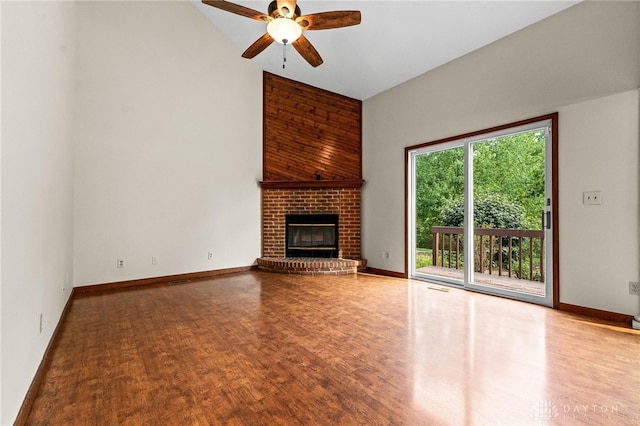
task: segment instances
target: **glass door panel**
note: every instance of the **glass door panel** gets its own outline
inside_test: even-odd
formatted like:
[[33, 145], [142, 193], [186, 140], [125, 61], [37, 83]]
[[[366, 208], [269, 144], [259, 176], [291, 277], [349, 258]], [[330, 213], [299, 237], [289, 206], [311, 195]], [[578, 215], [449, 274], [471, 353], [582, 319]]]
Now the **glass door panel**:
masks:
[[[413, 259], [416, 274], [433, 279], [447, 281], [454, 284], [462, 285], [464, 273], [464, 211], [454, 208], [463, 204], [464, 198], [464, 146], [459, 145], [421, 153], [415, 156], [414, 166], [415, 184], [415, 225]], [[456, 221], [455, 226], [451, 226], [442, 217], [443, 209], [456, 216], [449, 219]]]
[[545, 283], [546, 270], [545, 251], [545, 233], [542, 227], [542, 219], [546, 204], [545, 165], [546, 128], [540, 128], [524, 132], [477, 141], [471, 144], [470, 151], [473, 161], [473, 174], [474, 272], [469, 284], [490, 288], [494, 291], [536, 296], [544, 298], [547, 291]]

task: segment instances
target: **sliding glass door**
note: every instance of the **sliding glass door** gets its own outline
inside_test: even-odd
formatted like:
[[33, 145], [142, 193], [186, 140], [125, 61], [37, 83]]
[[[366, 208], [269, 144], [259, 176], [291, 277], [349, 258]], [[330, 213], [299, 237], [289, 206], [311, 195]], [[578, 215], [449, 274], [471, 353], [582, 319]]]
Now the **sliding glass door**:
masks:
[[550, 119], [515, 127], [424, 146], [408, 151], [409, 225], [409, 268], [411, 277], [547, 305], [552, 305], [552, 253], [551, 211], [552, 203], [550, 171], [551, 162]]

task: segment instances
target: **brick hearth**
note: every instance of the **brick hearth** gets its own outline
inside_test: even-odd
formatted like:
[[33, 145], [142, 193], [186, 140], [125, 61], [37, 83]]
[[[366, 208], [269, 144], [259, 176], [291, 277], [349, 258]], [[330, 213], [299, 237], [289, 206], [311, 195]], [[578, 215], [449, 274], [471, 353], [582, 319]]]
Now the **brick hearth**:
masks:
[[355, 260], [339, 259], [303, 258], [259, 258], [257, 262], [259, 269], [264, 271], [282, 273], [305, 275], [339, 275], [356, 273], [358, 268], [359, 262]]

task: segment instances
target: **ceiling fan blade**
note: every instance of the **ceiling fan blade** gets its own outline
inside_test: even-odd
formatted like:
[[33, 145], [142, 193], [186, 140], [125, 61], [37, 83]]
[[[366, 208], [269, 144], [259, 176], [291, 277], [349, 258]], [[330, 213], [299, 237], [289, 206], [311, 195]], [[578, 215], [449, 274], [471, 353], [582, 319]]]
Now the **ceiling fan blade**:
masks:
[[266, 33], [257, 40], [243, 52], [242, 57], [250, 59], [254, 57], [260, 53], [275, 41], [268, 33]]
[[202, 3], [222, 10], [253, 19], [258, 20], [265, 22], [268, 22], [274, 18], [272, 18], [264, 14], [253, 9], [249, 8], [233, 3], [223, 0], [202, 0]]
[[308, 63], [314, 67], [320, 66], [323, 62], [321, 57], [317, 51], [304, 35], [301, 35], [296, 41], [292, 43], [293, 46], [298, 52]]
[[331, 29], [357, 25], [361, 23], [361, 15], [360, 11], [333, 11], [329, 12], [323, 12], [302, 16], [296, 19], [303, 29], [308, 30], [318, 30]]
[[277, 7], [283, 17], [292, 18], [296, 10], [296, 0], [277, 0]]

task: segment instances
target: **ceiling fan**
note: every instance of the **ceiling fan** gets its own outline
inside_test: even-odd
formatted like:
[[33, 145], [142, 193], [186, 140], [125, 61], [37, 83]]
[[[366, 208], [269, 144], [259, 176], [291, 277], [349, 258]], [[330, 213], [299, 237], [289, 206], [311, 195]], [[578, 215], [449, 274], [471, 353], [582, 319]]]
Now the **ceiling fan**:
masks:
[[357, 11], [332, 11], [303, 15], [295, 0], [274, 0], [269, 4], [267, 15], [247, 7], [223, 0], [201, 0], [204, 4], [239, 15], [267, 23], [267, 32], [246, 49], [241, 57], [252, 58], [260, 53], [275, 41], [285, 45], [291, 44], [302, 57], [315, 68], [324, 62], [318, 52], [303, 34], [303, 30], [319, 30], [332, 29], [357, 25], [361, 23], [361, 13]]

